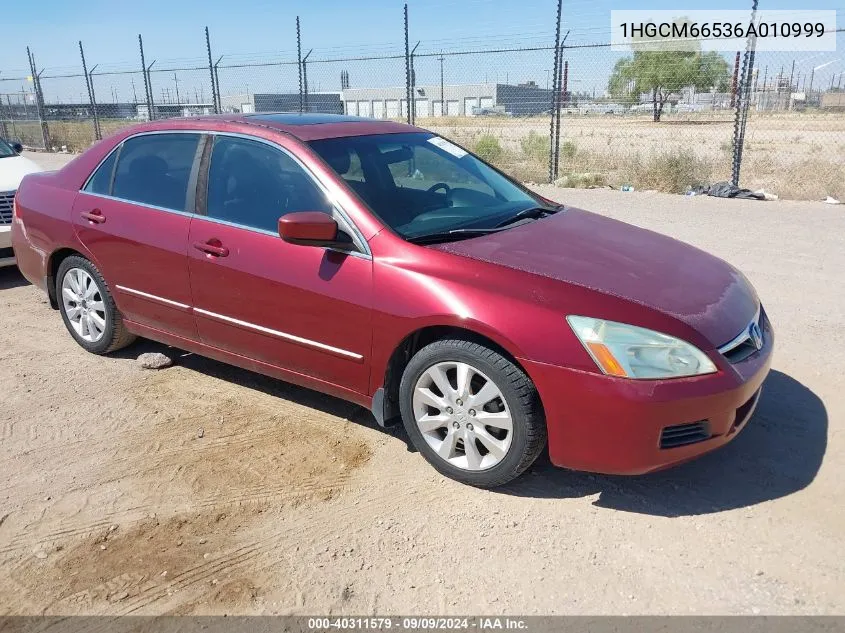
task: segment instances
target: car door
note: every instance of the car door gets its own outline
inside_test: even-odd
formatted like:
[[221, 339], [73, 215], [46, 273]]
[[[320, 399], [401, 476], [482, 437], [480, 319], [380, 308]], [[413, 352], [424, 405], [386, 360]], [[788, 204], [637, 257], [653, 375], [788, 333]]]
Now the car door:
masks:
[[[266, 140], [218, 133], [208, 151], [206, 183], [200, 180], [198, 197], [201, 202], [190, 229], [189, 270], [198, 331], [203, 343], [362, 393], [367, 393], [371, 326], [372, 262], [366, 245], [341, 210], [329, 203], [323, 188], [306, 168], [283, 148]], [[357, 243], [356, 250], [341, 252], [321, 247], [295, 245], [284, 242], [278, 235], [278, 217], [294, 211], [320, 211], [332, 214]]]
[[188, 184], [195, 181], [203, 136], [196, 133], [168, 133], [145, 133], [128, 138], [101, 163], [75, 200], [72, 217], [79, 239], [90, 252], [111, 288], [123, 316], [130, 321], [192, 339], [196, 339], [196, 325], [190, 309], [191, 297], [188, 272], [187, 247], [191, 214], [187, 211], [193, 203], [193, 187]]

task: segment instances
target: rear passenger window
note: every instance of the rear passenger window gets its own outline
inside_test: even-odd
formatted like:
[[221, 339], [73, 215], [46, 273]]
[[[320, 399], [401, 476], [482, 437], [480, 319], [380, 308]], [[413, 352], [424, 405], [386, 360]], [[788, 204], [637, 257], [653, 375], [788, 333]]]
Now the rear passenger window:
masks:
[[164, 133], [138, 136], [125, 141], [121, 150], [115, 174], [112, 195], [130, 201], [175, 210], [184, 211], [186, 207], [188, 185], [200, 137], [198, 134], [182, 134]]
[[115, 163], [117, 159], [118, 150], [114, 150], [105, 161], [101, 163], [86, 185], [84, 191], [96, 194], [106, 195], [110, 195], [111, 181]]
[[262, 142], [220, 135], [215, 139], [208, 176], [207, 217], [276, 233], [280, 216], [297, 211], [320, 211], [331, 214], [332, 207], [321, 190], [310, 176], [287, 154]]

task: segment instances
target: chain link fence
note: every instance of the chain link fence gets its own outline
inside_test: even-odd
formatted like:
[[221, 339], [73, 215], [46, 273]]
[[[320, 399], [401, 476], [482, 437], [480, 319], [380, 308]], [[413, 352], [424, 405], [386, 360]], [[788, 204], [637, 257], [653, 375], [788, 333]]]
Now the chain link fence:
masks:
[[[78, 71], [37, 70], [33, 59], [30, 72], [0, 72], [0, 135], [36, 149], [77, 151], [129, 124], [159, 118], [276, 111], [337, 113], [411, 122], [454, 140], [523, 181], [554, 182], [563, 187], [628, 187], [682, 193], [703, 184], [728, 180], [793, 199], [845, 198], [845, 84], [842, 60], [813, 53], [761, 53], [640, 52], [626, 54], [612, 50], [609, 43], [438, 50], [414, 43], [369, 55], [347, 56], [303, 48], [281, 55], [213, 55], [209, 38], [202, 58], [162, 62], [146, 54], [139, 35], [139, 58], [135, 66], [87, 64], [80, 42]], [[838, 46], [845, 46], [843, 32], [837, 32]]]

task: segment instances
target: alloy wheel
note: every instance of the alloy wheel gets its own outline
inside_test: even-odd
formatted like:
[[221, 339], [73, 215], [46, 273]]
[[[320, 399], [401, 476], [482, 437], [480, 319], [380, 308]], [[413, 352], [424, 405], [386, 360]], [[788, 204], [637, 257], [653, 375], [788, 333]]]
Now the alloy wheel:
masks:
[[413, 411], [417, 427], [425, 440], [441, 459], [458, 468], [471, 471], [487, 470], [497, 465], [507, 454], [512, 442], [513, 423], [510, 411], [501, 390], [491, 379], [476, 368], [465, 362], [439, 362], [424, 371], [417, 380], [413, 393]]
[[70, 268], [65, 274], [62, 281], [62, 302], [64, 311], [72, 327], [78, 336], [86, 342], [95, 343], [102, 339], [106, 328], [106, 313], [102, 293], [94, 278], [82, 268]]

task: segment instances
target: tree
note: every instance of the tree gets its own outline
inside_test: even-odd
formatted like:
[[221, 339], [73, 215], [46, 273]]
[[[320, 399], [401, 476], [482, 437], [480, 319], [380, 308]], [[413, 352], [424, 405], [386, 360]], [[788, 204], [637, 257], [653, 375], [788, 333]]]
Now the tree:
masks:
[[701, 90], [723, 90], [728, 84], [730, 77], [729, 66], [722, 56], [715, 52], [702, 53], [695, 51], [636, 50], [631, 57], [621, 59], [616, 63], [609, 79], [608, 90], [616, 100], [638, 100], [641, 93], [652, 94], [653, 120], [659, 122], [666, 102], [671, 93], [686, 87], [694, 87]]

